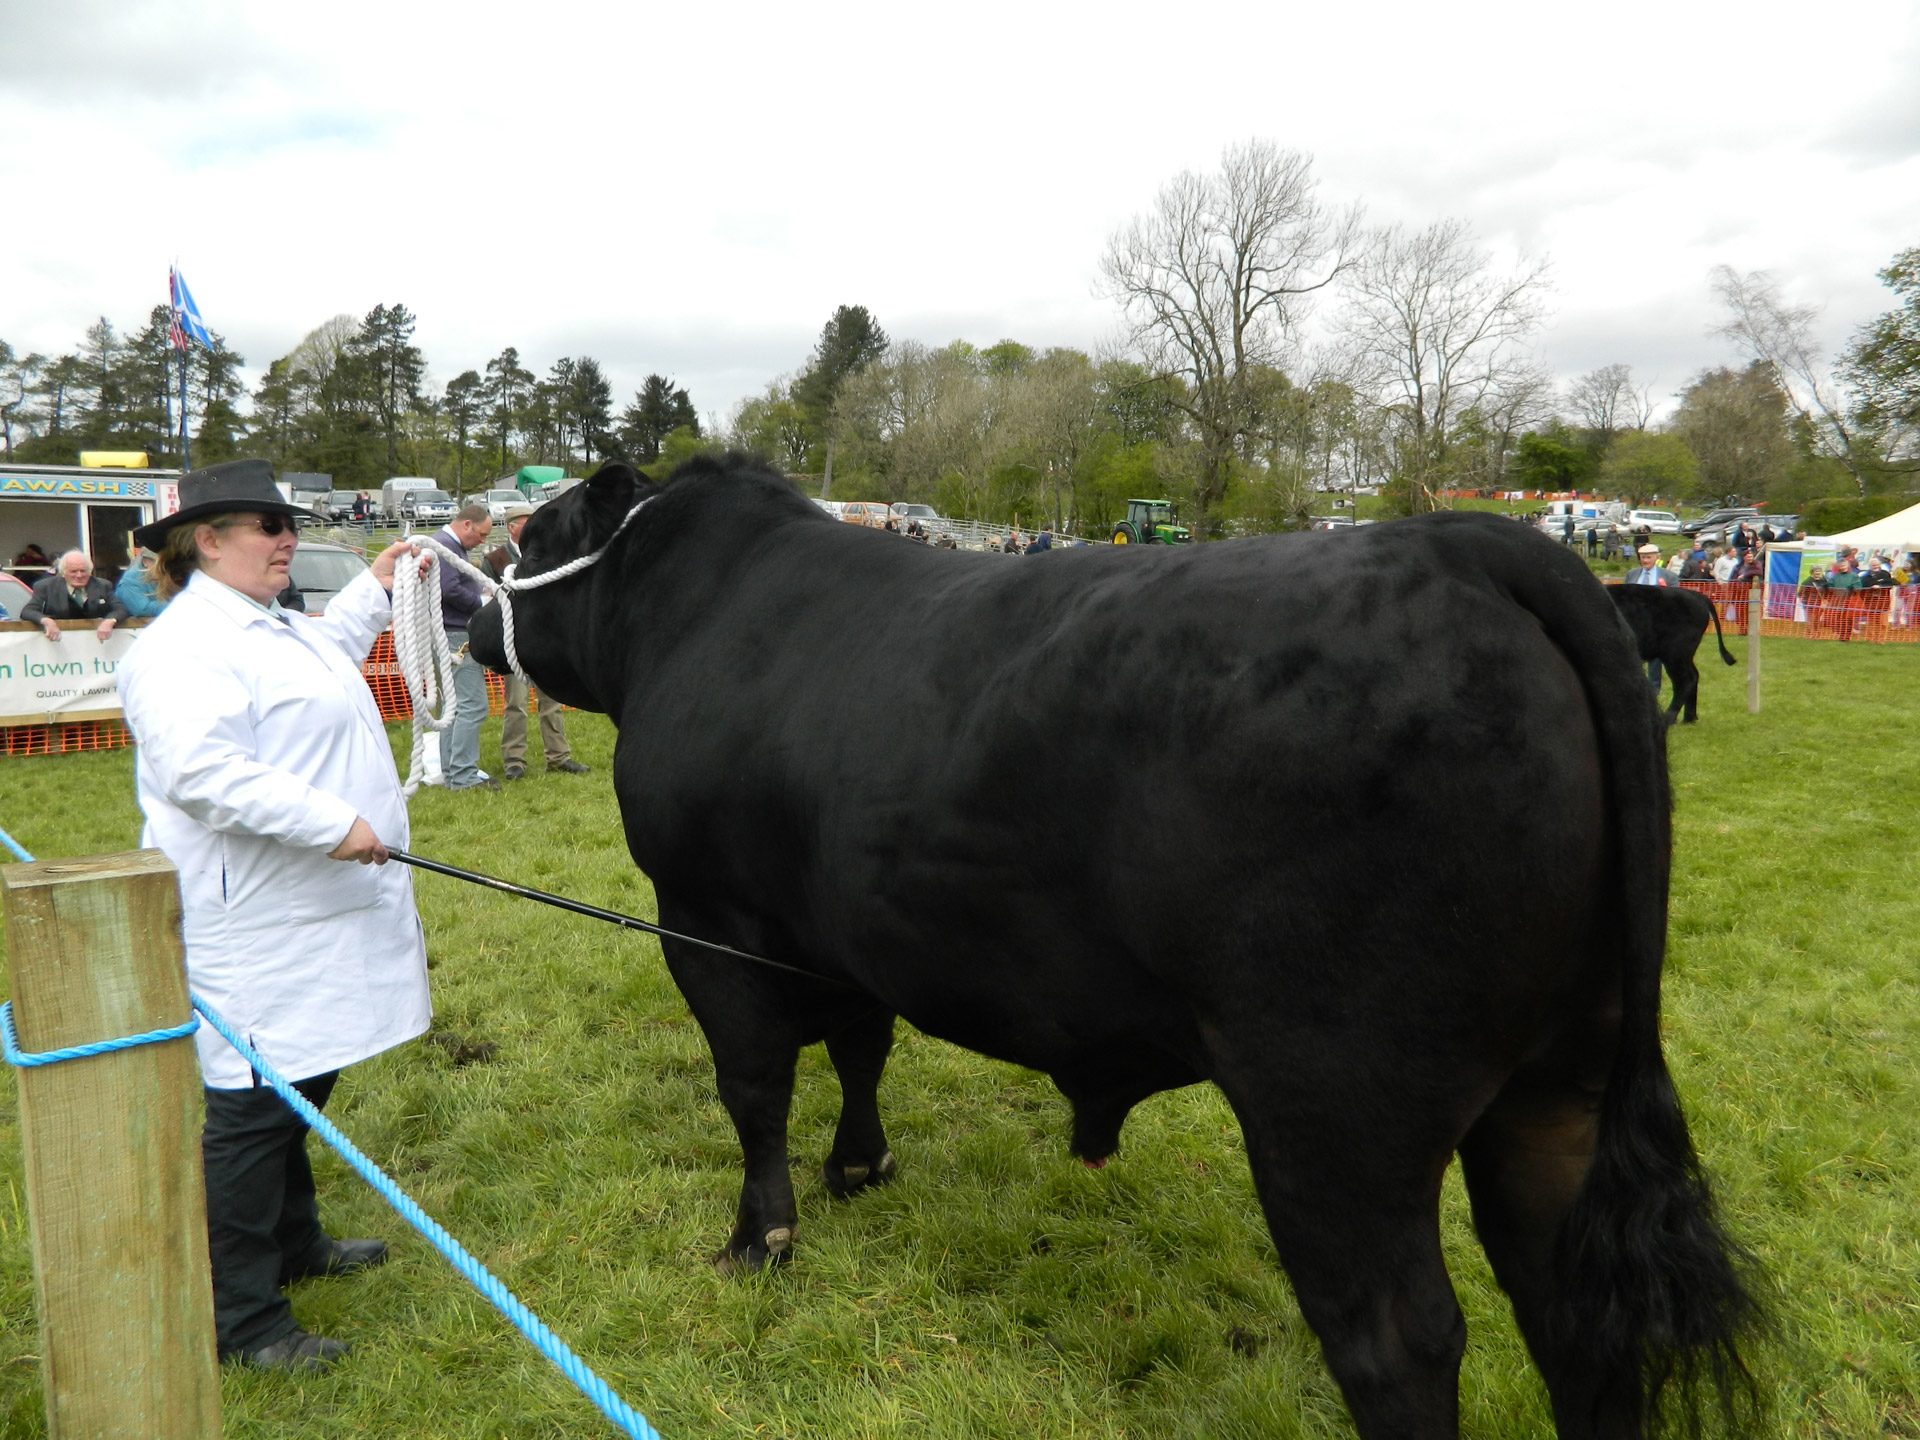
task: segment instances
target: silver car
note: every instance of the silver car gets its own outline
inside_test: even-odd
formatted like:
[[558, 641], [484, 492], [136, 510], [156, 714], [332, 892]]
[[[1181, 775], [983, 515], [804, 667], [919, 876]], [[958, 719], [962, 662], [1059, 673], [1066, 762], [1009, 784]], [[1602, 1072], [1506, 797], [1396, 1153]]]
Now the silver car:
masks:
[[305, 611], [309, 615], [321, 613], [332, 597], [371, 567], [368, 561], [346, 546], [302, 540], [294, 551], [289, 566], [289, 581], [301, 594]]
[[480, 501], [487, 506], [491, 520], [496, 526], [505, 522], [505, 510], [509, 505], [529, 503], [526, 498], [518, 489], [504, 488], [496, 488], [485, 491]]

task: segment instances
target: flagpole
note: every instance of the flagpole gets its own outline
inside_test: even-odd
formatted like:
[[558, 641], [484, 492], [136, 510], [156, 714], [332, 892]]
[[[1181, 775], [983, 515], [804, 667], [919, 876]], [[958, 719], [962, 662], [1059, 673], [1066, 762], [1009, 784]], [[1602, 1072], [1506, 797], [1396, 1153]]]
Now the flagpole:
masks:
[[180, 373], [180, 418], [181, 468], [183, 472], [190, 470], [188, 407], [188, 372], [189, 352], [185, 347], [179, 351]]

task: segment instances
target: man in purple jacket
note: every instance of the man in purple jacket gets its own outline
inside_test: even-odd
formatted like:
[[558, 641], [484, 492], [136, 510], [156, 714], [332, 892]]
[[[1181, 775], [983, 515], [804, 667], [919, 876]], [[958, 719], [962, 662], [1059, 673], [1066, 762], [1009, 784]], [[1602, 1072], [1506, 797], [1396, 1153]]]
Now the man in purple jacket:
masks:
[[[484, 668], [469, 658], [461, 657], [454, 672], [456, 715], [441, 757], [449, 791], [481, 787], [496, 791], [502, 788], [499, 781], [479, 770], [479, 729], [489, 710]], [[457, 654], [465, 648], [470, 619], [486, 602], [486, 593], [477, 581], [444, 562], [438, 567], [443, 621], [450, 650]], [[473, 503], [463, 508], [451, 522], [432, 537], [445, 547], [466, 554], [482, 544], [493, 526], [486, 506]]]

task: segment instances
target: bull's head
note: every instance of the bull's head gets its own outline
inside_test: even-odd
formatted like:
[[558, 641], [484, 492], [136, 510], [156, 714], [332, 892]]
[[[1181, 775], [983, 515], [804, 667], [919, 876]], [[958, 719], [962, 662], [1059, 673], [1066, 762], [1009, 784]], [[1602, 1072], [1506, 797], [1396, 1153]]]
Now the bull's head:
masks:
[[[523, 669], [542, 693], [574, 707], [606, 712], [618, 706], [617, 678], [609, 674], [608, 656], [595, 654], [596, 615], [604, 614], [621, 589], [621, 554], [635, 535], [631, 525], [602, 562], [552, 584], [511, 594], [516, 654]], [[522, 528], [516, 579], [533, 579], [606, 547], [636, 504], [660, 490], [622, 461], [604, 465], [594, 476], [538, 509]], [[475, 615], [469, 629], [470, 653], [490, 670], [511, 674], [505, 647], [500, 602], [497, 598]]]

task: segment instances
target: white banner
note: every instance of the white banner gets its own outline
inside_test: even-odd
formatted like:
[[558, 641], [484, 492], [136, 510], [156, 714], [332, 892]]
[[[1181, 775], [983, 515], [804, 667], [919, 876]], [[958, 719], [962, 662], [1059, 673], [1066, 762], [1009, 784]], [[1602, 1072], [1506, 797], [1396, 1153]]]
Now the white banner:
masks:
[[137, 638], [138, 631], [117, 626], [104, 645], [96, 639], [93, 622], [65, 622], [60, 642], [49, 641], [39, 628], [15, 624], [0, 626], [0, 727], [57, 722], [119, 718], [121, 712], [115, 686], [115, 671]]

